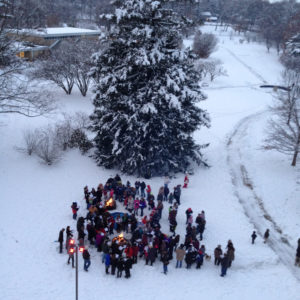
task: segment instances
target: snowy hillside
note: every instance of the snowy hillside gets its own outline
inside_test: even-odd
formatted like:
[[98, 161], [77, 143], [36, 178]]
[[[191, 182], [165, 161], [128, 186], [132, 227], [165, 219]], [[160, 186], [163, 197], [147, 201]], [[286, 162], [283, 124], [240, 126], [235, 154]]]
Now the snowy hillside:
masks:
[[[175, 269], [176, 260], [170, 261], [168, 276], [162, 275], [162, 263], [157, 260], [153, 267], [146, 266], [143, 259], [133, 266], [131, 279], [119, 278], [106, 274], [100, 255], [95, 249], [90, 249], [92, 263], [88, 273], [84, 272], [82, 256], [79, 257], [79, 299], [164, 299], [173, 300], [205, 298], [223, 300], [241, 299], [295, 300], [300, 299], [300, 269], [294, 266], [297, 241], [300, 236], [300, 169], [290, 167], [290, 158], [274, 152], [265, 152], [261, 149], [267, 120], [269, 116], [268, 106], [272, 101], [273, 91], [260, 89], [261, 84], [279, 83], [281, 67], [276, 52], [267, 53], [264, 45], [239, 42], [240, 37], [221, 31], [215, 32], [213, 27], [206, 26], [204, 30], [216, 33], [220, 41], [218, 49], [212, 56], [223, 61], [228, 76], [218, 78], [202, 90], [208, 95], [208, 100], [200, 104], [211, 114], [212, 124], [210, 129], [201, 130], [194, 135], [201, 145], [203, 141], [211, 143], [204, 153], [211, 167], [207, 169], [199, 168], [191, 178], [189, 188], [183, 191], [181, 205], [178, 212], [178, 231], [183, 242], [185, 230], [185, 210], [191, 206], [195, 215], [205, 209], [207, 223], [203, 243], [210, 255], [219, 243], [224, 250], [229, 238], [233, 241], [236, 251], [236, 257], [225, 278], [220, 277], [220, 268], [213, 265], [213, 261], [206, 261], [200, 270]], [[80, 203], [79, 215], [86, 215], [83, 186], [96, 187], [118, 172], [99, 168], [91, 158], [82, 155], [76, 150], [69, 151], [60, 162], [51, 167], [41, 164], [36, 157], [29, 157], [17, 151], [16, 146], [22, 146], [22, 133], [24, 128], [36, 128], [61, 118], [63, 112], [74, 113], [81, 110], [90, 114], [93, 110], [91, 100], [81, 97], [76, 90], [72, 96], [66, 96], [57, 88], [56, 93], [59, 103], [58, 112], [50, 117], [28, 118], [16, 115], [6, 115], [0, 117], [0, 183], [1, 189], [0, 222], [1, 247], [0, 298], [7, 300], [67, 300], [75, 298], [75, 272], [67, 263], [67, 253], [59, 254], [57, 240], [60, 229], [69, 225], [76, 231], [76, 223], [72, 218], [70, 206], [74, 200]], [[163, 183], [163, 177], [145, 181], [151, 185], [156, 197], [159, 188]], [[162, 231], [169, 234], [167, 204], [165, 204], [162, 220]], [[262, 236], [266, 228], [270, 228], [270, 242], [264, 245]], [[183, 174], [171, 180], [170, 187], [183, 183]], [[259, 233], [255, 246], [251, 244], [251, 234], [254, 229]], [[134, 183], [137, 178], [121, 175], [122, 180]]]

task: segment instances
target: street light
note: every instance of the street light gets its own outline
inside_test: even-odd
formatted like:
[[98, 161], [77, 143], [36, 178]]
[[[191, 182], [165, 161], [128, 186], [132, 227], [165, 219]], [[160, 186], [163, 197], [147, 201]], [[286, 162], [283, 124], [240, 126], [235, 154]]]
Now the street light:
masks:
[[276, 85], [261, 85], [260, 88], [273, 88], [274, 91], [277, 91], [277, 89], [281, 89], [290, 92], [293, 87], [293, 85], [289, 87], [280, 86]]
[[75, 270], [76, 274], [75, 286], [75, 290], [76, 294], [75, 299], [78, 300], [78, 249], [79, 251], [79, 252], [83, 252], [85, 248], [83, 247], [85, 246], [79, 246], [76, 244], [74, 239], [70, 239], [69, 244], [69, 254], [74, 254], [75, 251], [76, 268], [75, 266]]

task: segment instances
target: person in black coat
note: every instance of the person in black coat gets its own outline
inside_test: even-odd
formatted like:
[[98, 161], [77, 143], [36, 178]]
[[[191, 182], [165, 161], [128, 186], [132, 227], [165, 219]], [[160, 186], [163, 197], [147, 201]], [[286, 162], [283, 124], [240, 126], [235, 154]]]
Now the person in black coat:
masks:
[[165, 252], [167, 251], [163, 252], [161, 259], [163, 264], [163, 273], [166, 274], [167, 274], [168, 270], [167, 265], [168, 267], [169, 261], [169, 256], [167, 252]]
[[59, 233], [59, 236], [58, 241], [60, 244], [60, 248], [59, 253], [62, 253], [63, 246], [64, 236], [64, 232], [65, 230], [66, 229], [62, 228]]
[[85, 235], [83, 227], [82, 229], [78, 231], [78, 237], [79, 245], [82, 246], [84, 245], [84, 239]]
[[141, 197], [145, 197], [145, 193], [146, 185], [144, 181], [143, 180], [140, 184], [141, 193]]
[[94, 240], [96, 236], [96, 232], [95, 228], [90, 221], [87, 225], [86, 228], [88, 232], [88, 240], [89, 240], [91, 245], [95, 244], [94, 243]]
[[66, 229], [66, 248], [67, 250], [69, 246], [69, 242], [70, 240], [73, 236], [72, 229], [71, 231], [70, 226], [67, 226]]
[[225, 254], [224, 252], [224, 256], [221, 260], [221, 275], [219, 276], [223, 277], [225, 276], [229, 265], [229, 259], [226, 252]]
[[121, 278], [122, 276], [122, 272], [124, 268], [124, 262], [122, 257], [120, 257], [117, 261], [117, 266], [116, 264], [117, 268], [117, 278]]
[[102, 189], [99, 187], [98, 186], [96, 193], [96, 203], [93, 204], [95, 204], [101, 202], [102, 196]]
[[254, 230], [251, 236], [252, 239], [252, 243], [253, 245], [257, 236], [255, 231]]
[[125, 258], [124, 262], [125, 278], [129, 278], [131, 277], [130, 270], [132, 266], [133, 263], [132, 259], [127, 257], [128, 258]]
[[115, 271], [117, 266], [117, 261], [119, 260], [117, 260], [119, 256], [118, 254], [112, 254], [111, 257], [111, 263], [110, 261], [111, 265], [111, 275], [115, 275]]
[[76, 227], [78, 232], [83, 226], [84, 228], [84, 221], [85, 221], [84, 217], [79, 217], [77, 222], [77, 226]]
[[150, 246], [148, 252], [148, 254], [146, 260], [146, 265], [148, 265], [149, 260], [150, 262], [151, 267], [155, 261], [157, 256], [157, 252], [155, 247]]
[[195, 221], [195, 222], [197, 225], [197, 232], [200, 233], [200, 242], [203, 238], [203, 233], [205, 229], [206, 221], [199, 213]]
[[193, 252], [191, 248], [191, 246], [187, 251], [185, 256], [186, 268], [189, 269], [190, 269], [193, 262], [194, 253]]

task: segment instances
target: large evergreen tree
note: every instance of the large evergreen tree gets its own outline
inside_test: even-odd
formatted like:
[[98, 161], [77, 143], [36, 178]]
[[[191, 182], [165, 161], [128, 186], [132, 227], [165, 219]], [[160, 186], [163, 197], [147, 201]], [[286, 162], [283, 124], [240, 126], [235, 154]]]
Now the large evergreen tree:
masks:
[[204, 163], [200, 149], [207, 145], [196, 145], [191, 134], [202, 125], [209, 126], [210, 122], [207, 112], [196, 106], [197, 102], [205, 99], [199, 88], [200, 75], [193, 68], [194, 57], [190, 50], [181, 49], [182, 40], [179, 32], [183, 24], [171, 10], [163, 8], [160, 1], [142, 0], [125, 0], [115, 11], [115, 13], [106, 17], [110, 19], [111, 26], [108, 34], [101, 42], [107, 46], [103, 50], [93, 56], [94, 66], [91, 71], [96, 83], [94, 102], [95, 109], [91, 118], [93, 122], [93, 129], [96, 133], [95, 142], [97, 150], [95, 156], [98, 164], [108, 168], [116, 167], [129, 174], [148, 175], [159, 175], [169, 172], [185, 171], [192, 160], [199, 164]]

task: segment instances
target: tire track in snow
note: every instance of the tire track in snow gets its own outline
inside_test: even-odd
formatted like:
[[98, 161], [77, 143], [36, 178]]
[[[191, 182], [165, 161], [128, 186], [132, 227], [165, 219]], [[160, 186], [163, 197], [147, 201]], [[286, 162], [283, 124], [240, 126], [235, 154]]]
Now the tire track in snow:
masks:
[[232, 57], [233, 57], [245, 67], [256, 77], [261, 81], [264, 83], [267, 83], [267, 81], [257, 72], [251, 67], [244, 62], [244, 61], [240, 59], [237, 55], [227, 48], [224, 47], [224, 50], [225, 48]]
[[263, 236], [265, 229], [269, 228], [271, 232], [269, 240], [267, 244], [278, 256], [279, 260], [289, 269], [296, 279], [300, 280], [300, 271], [294, 266], [295, 252], [295, 248], [290, 243], [287, 236], [285, 235], [280, 227], [268, 212], [264, 205], [263, 199], [257, 194], [253, 181], [250, 177], [243, 161], [244, 161], [243, 152], [247, 146], [241, 140], [247, 135], [247, 131], [251, 124], [260, 118], [265, 117], [268, 111], [266, 110], [248, 116], [239, 121], [233, 130], [227, 141], [227, 161], [230, 171], [235, 195], [242, 206], [246, 215], [254, 226], [259, 234]]

